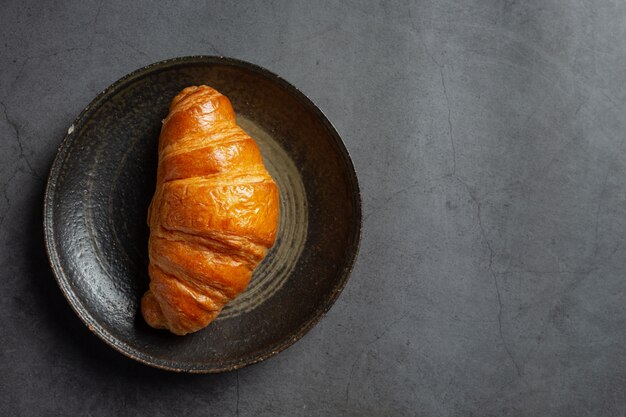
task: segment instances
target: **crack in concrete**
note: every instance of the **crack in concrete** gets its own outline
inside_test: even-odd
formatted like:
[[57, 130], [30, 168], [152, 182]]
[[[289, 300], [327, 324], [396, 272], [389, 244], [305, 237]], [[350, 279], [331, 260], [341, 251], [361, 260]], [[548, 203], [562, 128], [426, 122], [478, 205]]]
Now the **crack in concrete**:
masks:
[[372, 345], [378, 341], [387, 334], [390, 330], [407, 317], [409, 313], [407, 311], [399, 318], [393, 321], [382, 330], [384, 331], [381, 332], [370, 341], [365, 344], [357, 356], [352, 365], [349, 375], [348, 383], [346, 387], [345, 394], [345, 406], [347, 407], [349, 401], [350, 395], [350, 390], [352, 383], [353, 378], [357, 363], [360, 361], [363, 355], [368, 349]]
[[5, 119], [7, 123], [11, 126], [15, 133], [15, 137], [18, 145], [19, 155], [19, 159], [25, 162], [29, 172], [36, 178], [40, 180], [44, 179], [36, 171], [33, 167], [29, 159], [26, 155], [24, 149], [20, 132], [20, 129], [17, 123], [8, 116], [7, 107], [4, 102], [0, 101], [0, 106], [2, 106]]
[[477, 211], [477, 221], [481, 233], [481, 237], [489, 252], [489, 256], [488, 269], [492, 277], [499, 309], [497, 314], [499, 336], [503, 345], [505, 351], [516, 371], [517, 375], [521, 377], [521, 371], [519, 366], [513, 355], [509, 346], [505, 339], [503, 331], [502, 323], [503, 305], [497, 275], [493, 268], [493, 261], [495, 253], [488, 238], [482, 222], [481, 205], [475, 195], [470, 186], [457, 175], [452, 176], [465, 188], [476, 207]]
[[374, 208], [370, 211], [363, 217], [363, 221], [367, 220], [371, 215], [378, 212], [390, 203], [393, 199], [399, 195], [407, 192], [420, 185], [420, 181], [416, 181], [411, 184], [400, 189], [392, 193], [387, 197], [385, 199], [382, 203]]
[[447, 110], [448, 114], [447, 118], [448, 124], [448, 133], [450, 140], [451, 147], [453, 160], [452, 175], [456, 177], [456, 155], [455, 140], [453, 134], [451, 119], [451, 110], [446, 86], [445, 81], [444, 73], [443, 71], [444, 67], [440, 66], [439, 68], [441, 79], [442, 86], [446, 103]]
[[[457, 175], [456, 164], [456, 148], [451, 119], [451, 110], [449, 96], [446, 85], [444, 70], [445, 64], [441, 64], [430, 51], [425, 41], [423, 36], [419, 36], [420, 43], [423, 47], [426, 54], [438, 68], [440, 73], [441, 83], [448, 113], [447, 119], [448, 125], [448, 133], [452, 154], [452, 168], [451, 173], [447, 175], [453, 178], [463, 186], [476, 206], [478, 224], [481, 234], [481, 238], [487, 247], [489, 254], [488, 270], [492, 277], [498, 303], [498, 316], [497, 314], [499, 336], [503, 345], [505, 351], [513, 365], [518, 376], [521, 377], [521, 371], [504, 336], [502, 325], [503, 304], [500, 290], [497, 275], [493, 268], [493, 261], [495, 254], [490, 242], [487, 237], [482, 221], [481, 210], [481, 205], [475, 195], [470, 186]], [[420, 34], [413, 19], [410, 7], [408, 7], [408, 15], [412, 27], [415, 33]]]
[[[445, 99], [447, 112], [448, 132], [452, 154], [452, 175], [456, 176], [456, 148], [451, 119], [451, 111], [450, 102], [445, 80], [444, 70], [445, 64], [441, 64], [430, 51], [425, 41], [423, 36], [418, 36], [425, 53], [438, 68], [440, 73], [441, 83]], [[417, 34], [420, 34], [415, 24], [410, 7], [408, 7], [408, 14], [413, 31]]]
[[[504, 337], [502, 326], [502, 322], [503, 306], [497, 275], [493, 269], [493, 260], [495, 253], [490, 242], [487, 238], [482, 222], [481, 213], [481, 206], [468, 184], [457, 175], [456, 166], [456, 148], [451, 119], [451, 110], [449, 97], [445, 81], [444, 68], [446, 64], [440, 64], [431, 53], [423, 38], [424, 37], [420, 37], [420, 41], [426, 54], [439, 69], [440, 77], [447, 110], [448, 133], [452, 154], [452, 172], [448, 175], [455, 179], [464, 186], [470, 197], [476, 206], [477, 210], [477, 219], [481, 234], [481, 238], [485, 243], [489, 252], [489, 259], [488, 268], [493, 281], [499, 308], [497, 316], [499, 335], [505, 350], [515, 368], [518, 376], [521, 376], [521, 371]], [[409, 7], [409, 16], [412, 26], [416, 30]]]

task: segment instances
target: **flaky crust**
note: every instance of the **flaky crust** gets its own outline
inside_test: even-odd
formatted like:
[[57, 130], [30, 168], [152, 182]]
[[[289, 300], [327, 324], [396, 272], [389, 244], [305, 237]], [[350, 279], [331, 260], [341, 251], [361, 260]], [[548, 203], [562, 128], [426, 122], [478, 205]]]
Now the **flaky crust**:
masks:
[[148, 214], [149, 227], [150, 287], [143, 297], [141, 305], [143, 315], [147, 323], [154, 328], [166, 328], [179, 336], [202, 329], [214, 320], [224, 306], [246, 288], [253, 271], [275, 241], [279, 211], [278, 188], [265, 168], [256, 142], [237, 126], [234, 112], [229, 100], [213, 88], [206, 86], [185, 87], [172, 101], [169, 114], [163, 122], [159, 143], [159, 160], [156, 189]]

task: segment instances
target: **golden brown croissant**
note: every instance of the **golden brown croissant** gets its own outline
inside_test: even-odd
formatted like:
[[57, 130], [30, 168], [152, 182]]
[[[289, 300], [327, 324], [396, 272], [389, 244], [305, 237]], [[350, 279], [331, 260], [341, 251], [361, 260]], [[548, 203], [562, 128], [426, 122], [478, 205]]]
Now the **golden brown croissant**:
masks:
[[159, 143], [159, 159], [156, 190], [148, 212], [148, 223], [150, 228], [149, 251], [150, 263], [149, 267], [150, 285], [141, 302], [143, 316], [149, 325], [156, 328], [166, 328], [175, 334], [182, 335], [202, 329], [214, 320], [224, 306], [246, 288], [253, 271], [275, 241], [279, 211], [279, 199], [277, 186], [265, 168], [257, 144], [236, 123], [233, 109], [228, 98], [208, 86], [187, 87], [173, 99], [168, 116], [163, 122]]

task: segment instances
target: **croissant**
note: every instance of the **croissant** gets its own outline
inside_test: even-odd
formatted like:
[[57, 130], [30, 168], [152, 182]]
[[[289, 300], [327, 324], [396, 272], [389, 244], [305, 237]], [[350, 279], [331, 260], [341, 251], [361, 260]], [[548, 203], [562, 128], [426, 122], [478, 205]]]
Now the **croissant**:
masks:
[[213, 321], [225, 305], [245, 289], [254, 270], [275, 241], [279, 212], [279, 197], [278, 188], [266, 169], [255, 141], [236, 124], [234, 111], [228, 98], [212, 88], [204, 85], [185, 88], [173, 99], [168, 116], [164, 119], [160, 136], [156, 190], [148, 210], [149, 240], [149, 268], [150, 284], [141, 301], [142, 315], [151, 327], [168, 329], [175, 334], [182, 335], [200, 330]]

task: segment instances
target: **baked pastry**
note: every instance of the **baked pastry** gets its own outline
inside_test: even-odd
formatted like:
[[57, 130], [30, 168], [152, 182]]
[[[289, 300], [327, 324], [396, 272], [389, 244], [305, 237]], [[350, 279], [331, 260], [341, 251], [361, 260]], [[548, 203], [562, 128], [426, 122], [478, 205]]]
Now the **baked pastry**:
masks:
[[164, 119], [159, 141], [159, 157], [156, 190], [148, 211], [148, 223], [150, 228], [149, 249], [149, 265], [150, 285], [141, 302], [142, 315], [151, 327], [168, 329], [179, 336], [200, 330], [213, 321], [225, 305], [245, 289], [254, 270], [275, 241], [279, 212], [279, 195], [278, 188], [266, 169], [255, 141], [236, 124], [234, 111], [228, 98], [212, 88], [204, 85], [185, 88], [173, 99], [168, 116]]

